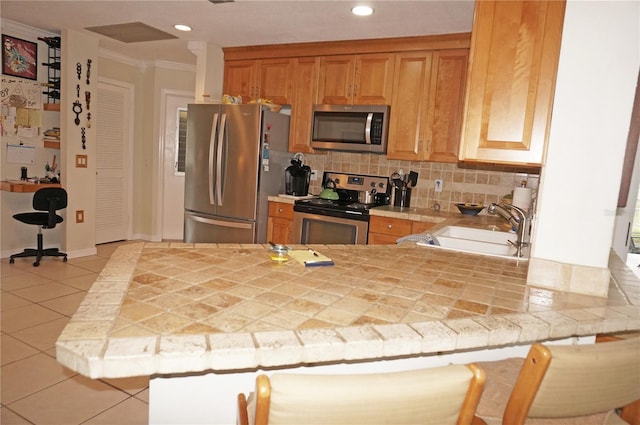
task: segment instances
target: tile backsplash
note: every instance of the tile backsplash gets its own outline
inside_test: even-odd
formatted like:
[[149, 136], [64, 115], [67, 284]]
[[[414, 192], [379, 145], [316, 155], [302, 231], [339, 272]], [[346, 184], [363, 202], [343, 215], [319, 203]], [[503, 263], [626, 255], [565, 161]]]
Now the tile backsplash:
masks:
[[[535, 196], [539, 178], [540, 168], [518, 168], [499, 165], [481, 164], [421, 162], [390, 160], [384, 155], [340, 152], [331, 151], [324, 154], [304, 154], [304, 163], [318, 172], [317, 180], [311, 182], [309, 192], [316, 195], [321, 191], [322, 173], [326, 171], [356, 173], [371, 175], [388, 176], [402, 169], [405, 174], [412, 170], [419, 174], [418, 182], [411, 195], [411, 207], [431, 208], [437, 203], [442, 211], [458, 211], [454, 204], [460, 202], [469, 202], [487, 204], [494, 202], [501, 202], [503, 196], [511, 194], [515, 186], [519, 186], [522, 180], [527, 181], [527, 186], [532, 188]], [[434, 192], [436, 178], [443, 181], [443, 192]]]

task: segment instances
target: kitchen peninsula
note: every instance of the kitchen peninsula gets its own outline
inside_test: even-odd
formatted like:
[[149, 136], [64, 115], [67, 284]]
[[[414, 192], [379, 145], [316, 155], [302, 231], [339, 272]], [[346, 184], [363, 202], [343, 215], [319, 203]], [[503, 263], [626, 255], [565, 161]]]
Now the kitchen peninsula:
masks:
[[284, 264], [270, 260], [267, 246], [229, 244], [135, 243], [118, 248], [59, 337], [56, 348], [58, 362], [91, 378], [150, 375], [150, 423], [201, 423], [234, 424], [236, 393], [252, 391], [256, 372], [305, 367], [305, 372], [326, 371], [341, 373], [353, 371], [405, 369], [493, 358], [512, 354], [503, 347], [526, 348], [534, 342], [640, 329], [640, 313], [636, 280], [617, 257], [612, 256], [611, 268], [613, 275], [608, 299], [552, 291], [526, 286], [527, 262], [440, 251], [410, 243], [388, 246], [344, 245], [312, 246], [335, 261], [335, 266], [306, 268], [292, 259]]

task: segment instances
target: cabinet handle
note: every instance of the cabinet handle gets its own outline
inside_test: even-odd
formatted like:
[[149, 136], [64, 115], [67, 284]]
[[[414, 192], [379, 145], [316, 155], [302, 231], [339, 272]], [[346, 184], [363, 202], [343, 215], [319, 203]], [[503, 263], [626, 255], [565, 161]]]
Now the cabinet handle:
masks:
[[281, 213], [283, 212], [283, 209], [281, 208], [279, 208], [278, 212]]
[[356, 96], [358, 95], [358, 85], [355, 85], [353, 95]]
[[392, 229], [393, 225], [392, 227], [392, 224], [388, 224], [387, 227], [388, 229]]

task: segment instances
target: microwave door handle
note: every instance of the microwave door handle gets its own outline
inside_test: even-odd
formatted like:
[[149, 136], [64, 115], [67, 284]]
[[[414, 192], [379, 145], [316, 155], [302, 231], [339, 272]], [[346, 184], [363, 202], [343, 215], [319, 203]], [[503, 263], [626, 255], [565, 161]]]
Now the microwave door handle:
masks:
[[222, 163], [223, 145], [225, 141], [226, 122], [227, 114], [222, 114], [221, 118], [220, 129], [218, 135], [217, 157], [216, 184], [216, 191], [217, 205], [222, 207], [223, 203], [223, 176]]
[[214, 166], [215, 148], [215, 144], [218, 122], [218, 118], [219, 114], [215, 113], [213, 117], [212, 124], [210, 139], [209, 144], [209, 151], [208, 166], [209, 170], [208, 177], [208, 188], [210, 205], [214, 205], [214, 189], [213, 180]]
[[365, 128], [365, 142], [367, 145], [371, 145], [371, 129], [373, 118], [373, 113], [368, 113]]

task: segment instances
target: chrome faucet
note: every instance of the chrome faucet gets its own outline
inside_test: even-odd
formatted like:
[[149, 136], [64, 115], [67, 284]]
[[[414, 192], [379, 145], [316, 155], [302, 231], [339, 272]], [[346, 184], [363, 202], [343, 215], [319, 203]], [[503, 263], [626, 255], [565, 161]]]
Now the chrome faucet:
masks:
[[523, 248], [529, 244], [525, 240], [526, 233], [528, 226], [528, 220], [527, 213], [520, 208], [510, 204], [504, 204], [500, 205], [495, 203], [491, 203], [488, 208], [488, 212], [491, 214], [497, 214], [509, 222], [516, 231], [517, 237], [517, 241], [515, 242], [509, 241], [510, 244], [516, 248], [515, 257], [523, 257]]

